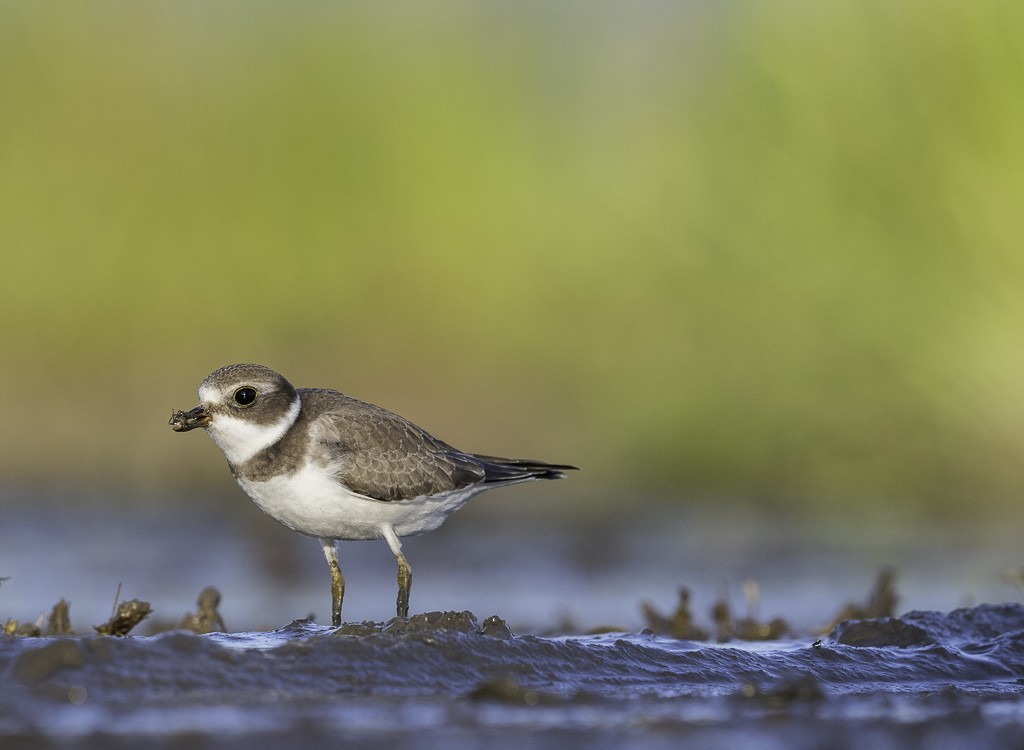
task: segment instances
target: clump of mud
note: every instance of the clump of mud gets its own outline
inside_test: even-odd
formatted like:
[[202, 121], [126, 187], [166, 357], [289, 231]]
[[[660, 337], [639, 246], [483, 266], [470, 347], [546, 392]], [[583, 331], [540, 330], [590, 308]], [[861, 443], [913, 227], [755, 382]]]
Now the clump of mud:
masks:
[[513, 637], [513, 633], [505, 621], [496, 615], [489, 616], [481, 625], [473, 612], [445, 612], [435, 611], [406, 617], [397, 617], [385, 622], [366, 621], [358, 623], [346, 623], [333, 630], [332, 635], [341, 636], [364, 636], [381, 634], [394, 636], [413, 635], [431, 635], [443, 633], [459, 633], [490, 636], [501, 639], [509, 639]]
[[71, 604], [62, 598], [53, 608], [47, 622], [46, 635], [73, 635], [74, 631], [71, 625], [69, 609]]
[[54, 606], [50, 614], [45, 621], [45, 628], [43, 616], [33, 623], [23, 623], [15, 619], [8, 619], [3, 626], [2, 632], [6, 635], [21, 637], [39, 637], [44, 636], [71, 635], [75, 633], [71, 626], [69, 611], [70, 603], [61, 598]]
[[888, 647], [905, 648], [927, 645], [932, 642], [927, 633], [923, 628], [898, 618], [882, 617], [873, 619], [845, 621], [836, 625], [831, 632], [830, 638], [838, 644], [862, 647]]
[[516, 675], [510, 674], [503, 677], [485, 679], [476, 689], [469, 693], [470, 700], [485, 702], [496, 702], [516, 706], [560, 705], [566, 702], [565, 697], [524, 685]]
[[[716, 601], [711, 608], [711, 614], [715, 629], [716, 640], [723, 643], [736, 639], [748, 641], [776, 640], [791, 632], [787, 621], [777, 617], [767, 621], [760, 620], [755, 614], [759, 603], [759, 597], [755, 582], [747, 582], [744, 587], [750, 613], [746, 617], [734, 618], [730, 604], [724, 596]], [[679, 600], [675, 612], [669, 616], [662, 615], [649, 601], [641, 604], [649, 632], [659, 635], [663, 635], [682, 640], [708, 641], [712, 637], [709, 631], [695, 624], [691, 607], [689, 590], [684, 587], [679, 590]]]
[[810, 674], [784, 677], [778, 682], [768, 687], [763, 687], [752, 681], [745, 681], [741, 686], [738, 696], [742, 699], [756, 701], [766, 708], [775, 709], [782, 709], [796, 704], [807, 703], [815, 703], [825, 700], [827, 694], [820, 680]]
[[709, 637], [708, 631], [695, 625], [690, 602], [690, 589], [683, 587], [678, 591], [679, 599], [675, 612], [668, 616], [662, 615], [650, 602], [643, 602], [641, 606], [649, 630], [658, 635], [665, 635], [682, 640], [706, 641]]
[[[760, 606], [760, 598], [756, 581], [747, 581], [743, 587], [749, 614], [735, 618], [727, 598], [723, 596], [713, 604], [710, 612], [716, 641], [723, 643], [734, 640], [749, 641], [766, 641], [779, 639], [793, 633], [789, 625], [781, 616], [762, 621], [757, 613]], [[834, 633], [839, 626], [862, 621], [877, 621], [892, 617], [899, 598], [895, 586], [895, 573], [886, 567], [878, 575], [864, 603], [852, 602], [845, 604], [827, 626], [817, 631], [819, 634]], [[682, 640], [707, 641], [711, 639], [711, 631], [695, 623], [689, 589], [684, 587], [679, 589], [679, 600], [675, 611], [670, 615], [663, 614], [647, 601], [641, 605], [647, 629], [652, 633]], [[866, 633], [859, 635], [856, 628], [849, 628], [845, 637], [854, 640], [862, 639], [869, 640], [872, 636]], [[917, 634], [907, 632], [902, 639], [912, 643]], [[882, 638], [901, 640], [899, 635], [888, 632]]]
[[790, 627], [786, 620], [779, 616], [763, 622], [752, 614], [744, 617], [734, 618], [728, 601], [722, 597], [712, 606], [712, 616], [716, 626], [716, 640], [723, 643], [736, 639], [747, 641], [763, 641], [780, 639], [790, 633]]
[[[2, 626], [1, 634], [19, 637], [32, 637], [74, 635], [75, 631], [71, 623], [69, 602], [61, 598], [45, 619], [41, 615], [36, 622], [22, 622], [16, 619], [8, 619]], [[218, 609], [222, 597], [215, 587], [206, 587], [200, 594], [197, 601], [197, 612], [186, 614], [178, 625], [158, 626], [155, 631], [178, 629], [199, 633], [224, 632], [228, 631]], [[105, 623], [93, 627], [98, 635], [126, 636], [152, 614], [153, 610], [149, 602], [136, 599], [116, 603], [110, 618]]]
[[137, 599], [133, 599], [116, 605], [115, 612], [107, 622], [94, 628], [99, 635], [126, 636], [141, 622], [153, 612], [150, 603]]
[[197, 600], [197, 613], [187, 613], [178, 625], [178, 629], [187, 630], [201, 634], [216, 632], [228, 632], [218, 608], [221, 600], [221, 594], [215, 587], [209, 586], [201, 591]]
[[891, 617], [895, 615], [895, 609], [899, 599], [895, 586], [895, 572], [889, 568], [885, 568], [880, 571], [873, 587], [864, 603], [851, 602], [846, 604], [821, 632], [825, 634], [841, 623], [853, 620], [861, 620]]

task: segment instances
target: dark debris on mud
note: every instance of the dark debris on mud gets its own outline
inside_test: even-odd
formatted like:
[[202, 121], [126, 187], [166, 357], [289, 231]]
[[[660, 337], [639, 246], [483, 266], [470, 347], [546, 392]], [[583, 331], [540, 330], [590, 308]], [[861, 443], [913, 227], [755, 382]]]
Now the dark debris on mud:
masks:
[[475, 615], [469, 611], [457, 612], [442, 612], [436, 611], [405, 617], [397, 617], [385, 622], [366, 621], [358, 623], [345, 623], [332, 630], [333, 635], [342, 636], [396, 635], [426, 635], [438, 633], [461, 633], [483, 635], [504, 639], [514, 637], [506, 622], [496, 615], [492, 615], [479, 624]]
[[[23, 622], [16, 619], [7, 619], [2, 630], [4, 635], [19, 637], [65, 636], [76, 634], [70, 619], [70, 603], [63, 598], [53, 606], [48, 618], [40, 617], [36, 622]], [[220, 594], [215, 587], [207, 587], [199, 594], [196, 614], [189, 613], [176, 625], [155, 628], [153, 632], [173, 629], [186, 630], [197, 633], [226, 632], [223, 620], [219, 612]], [[94, 631], [99, 635], [124, 637], [128, 635], [153, 613], [151, 603], [138, 599], [125, 601], [116, 601], [110, 618], [100, 625], [93, 626]]]
[[[690, 590], [684, 586], [679, 589], [676, 610], [665, 615], [648, 601], [640, 604], [646, 624], [645, 632], [680, 640], [729, 642], [734, 640], [747, 641], [771, 641], [794, 635], [788, 621], [780, 617], [763, 620], [758, 617], [759, 597], [756, 583], [748, 580], [743, 588], [748, 608], [747, 615], [737, 617], [725, 596], [714, 602], [710, 610], [710, 628], [698, 623], [693, 611]], [[366, 636], [380, 634], [402, 635], [437, 631], [474, 632], [507, 638], [512, 635], [506, 623], [494, 615], [478, 626], [471, 613], [447, 613], [433, 612], [381, 622], [370, 621], [345, 623], [334, 630], [337, 635]], [[870, 593], [863, 603], [853, 602], [845, 604], [827, 626], [815, 632], [822, 634], [830, 633], [843, 623], [892, 617], [898, 600], [893, 570], [883, 569], [879, 574]], [[229, 631], [219, 611], [221, 593], [209, 585], [200, 592], [195, 613], [186, 613], [180, 621], [159, 621], [151, 624], [149, 634], [175, 630], [185, 630], [200, 634]], [[61, 599], [52, 609], [48, 617], [29, 623], [10, 618], [3, 624], [2, 633], [9, 636], [32, 637], [71, 635], [75, 633], [71, 623], [68, 600]], [[116, 603], [110, 620], [93, 628], [100, 635], [126, 636], [154, 612], [150, 603], [137, 599]], [[564, 622], [555, 634], [562, 635], [581, 632], [571, 622]], [[588, 631], [590, 635], [606, 632], [624, 632], [625, 628], [603, 627]], [[845, 638], [857, 639], [857, 629], [845, 630]], [[467, 614], [473, 620], [461, 619]]]
[[[764, 621], [758, 615], [760, 598], [756, 581], [747, 581], [743, 587], [748, 609], [748, 615], [736, 617], [727, 598], [722, 596], [711, 606], [712, 631], [698, 624], [693, 613], [690, 590], [685, 587], [679, 588], [679, 599], [675, 611], [668, 615], [662, 613], [649, 602], [643, 602], [641, 606], [647, 629], [651, 633], [681, 640], [708, 641], [713, 638], [720, 643], [734, 641], [772, 641], [793, 635], [793, 629], [785, 619], [778, 616]], [[839, 624], [853, 620], [893, 617], [898, 598], [895, 587], [895, 573], [887, 568], [880, 572], [864, 603], [852, 602], [843, 605], [838, 615], [832, 618], [828, 625], [816, 631], [820, 634], [829, 633]]]
[[140, 623], [153, 612], [150, 603], [136, 599], [127, 601], [118, 603], [112, 616], [106, 623], [94, 627], [99, 635], [126, 636]]
[[219, 610], [221, 594], [215, 587], [209, 586], [201, 591], [197, 600], [197, 612], [185, 615], [176, 628], [202, 634], [217, 632], [228, 632]]

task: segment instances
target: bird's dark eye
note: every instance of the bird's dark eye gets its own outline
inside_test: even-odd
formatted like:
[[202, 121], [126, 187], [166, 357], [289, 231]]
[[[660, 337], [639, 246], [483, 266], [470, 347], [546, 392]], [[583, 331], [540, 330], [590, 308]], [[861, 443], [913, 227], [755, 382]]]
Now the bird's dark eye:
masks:
[[234, 396], [235, 402], [243, 406], [251, 405], [256, 399], [258, 395], [257, 391], [253, 387], [242, 387], [235, 391]]

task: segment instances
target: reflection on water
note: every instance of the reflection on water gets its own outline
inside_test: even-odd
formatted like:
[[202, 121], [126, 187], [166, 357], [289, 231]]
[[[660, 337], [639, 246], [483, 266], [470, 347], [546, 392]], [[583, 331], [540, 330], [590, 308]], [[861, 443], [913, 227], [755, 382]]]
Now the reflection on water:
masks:
[[[914, 609], [948, 610], [976, 602], [1017, 600], [1022, 590], [1005, 575], [1022, 564], [1013, 529], [904, 526], [866, 519], [857, 527], [834, 528], [744, 511], [654, 507], [644, 515], [635, 502], [628, 517], [580, 519], [569, 513], [553, 518], [511, 496], [490, 502], [477, 500], [435, 532], [403, 542], [414, 571], [412, 611], [450, 610], [502, 615], [518, 633], [608, 626], [637, 631], [645, 624], [640, 605], [646, 600], [664, 612], [673, 609], [681, 586], [689, 587], [696, 624], [710, 625], [712, 603], [727, 594], [736, 614], [745, 614], [756, 596], [759, 617], [785, 616], [799, 634], [825, 626], [849, 599], [863, 600], [882, 566], [896, 569], [899, 612]], [[207, 585], [216, 586], [224, 597], [220, 609], [229, 630], [267, 630], [312, 614], [321, 623], [329, 617], [329, 577], [318, 543], [278, 526], [239, 495], [238, 502], [204, 506], [159, 496], [123, 509], [56, 496], [7, 494], [0, 542], [0, 602], [0, 617], [33, 620], [63, 597], [71, 602], [71, 622], [80, 633], [108, 619], [119, 584], [122, 598], [141, 598], [153, 604], [155, 620], [177, 622], [195, 608], [197, 595]], [[394, 615], [395, 561], [384, 542], [352, 542], [339, 545], [347, 586], [344, 615], [347, 621], [384, 620]]]

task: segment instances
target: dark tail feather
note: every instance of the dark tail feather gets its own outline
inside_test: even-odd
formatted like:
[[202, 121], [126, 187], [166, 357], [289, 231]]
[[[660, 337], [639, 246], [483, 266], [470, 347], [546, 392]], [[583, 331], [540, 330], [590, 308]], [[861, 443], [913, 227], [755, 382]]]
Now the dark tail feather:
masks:
[[513, 459], [475, 454], [474, 458], [478, 460], [485, 472], [484, 483], [497, 483], [523, 481], [531, 479], [541, 479], [545, 480], [560, 479], [565, 477], [565, 471], [579, 470], [576, 466], [550, 463], [527, 459]]

